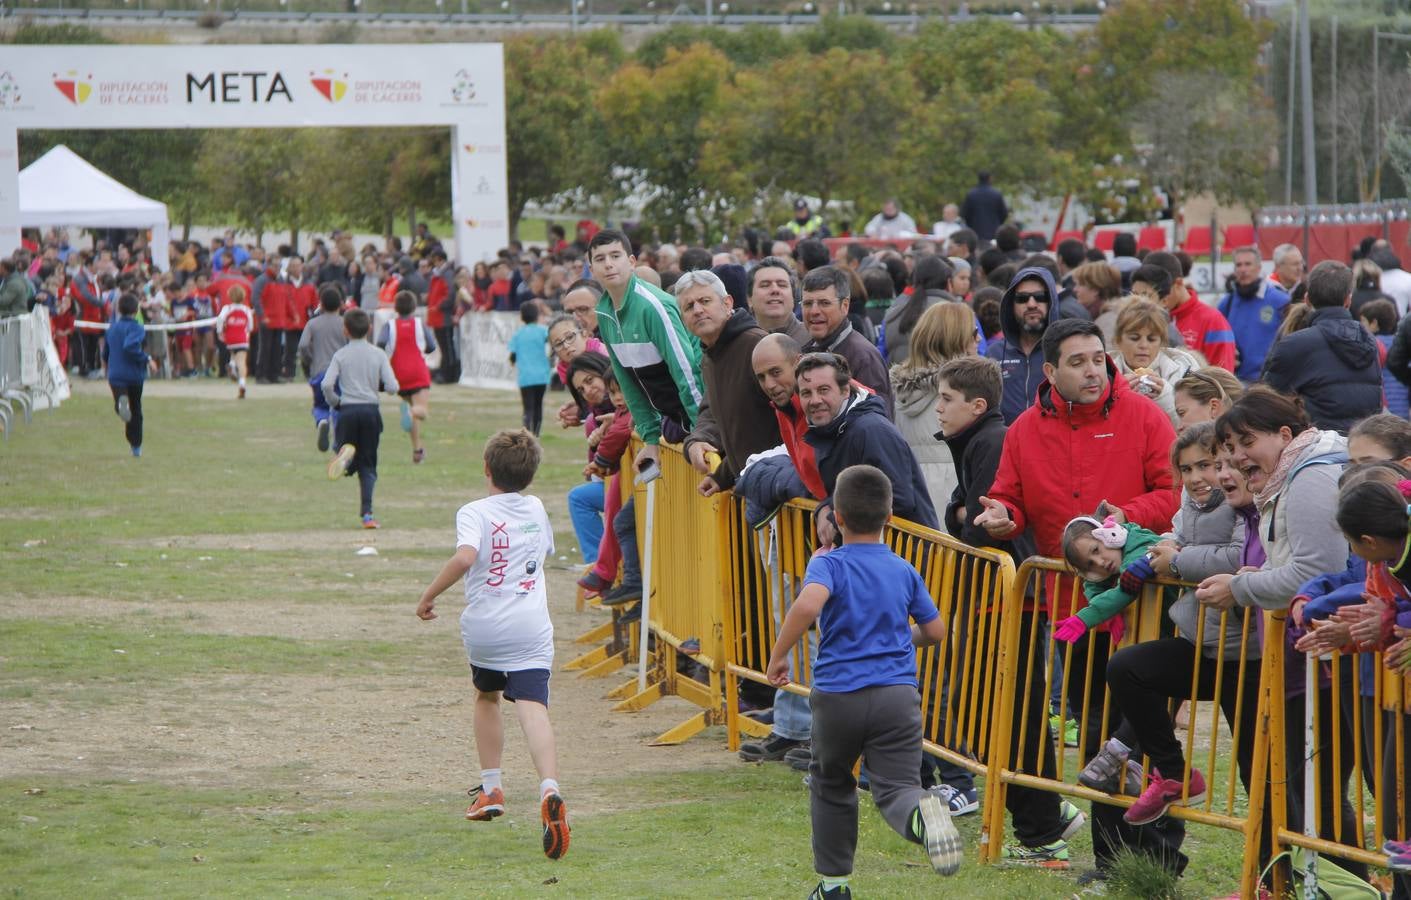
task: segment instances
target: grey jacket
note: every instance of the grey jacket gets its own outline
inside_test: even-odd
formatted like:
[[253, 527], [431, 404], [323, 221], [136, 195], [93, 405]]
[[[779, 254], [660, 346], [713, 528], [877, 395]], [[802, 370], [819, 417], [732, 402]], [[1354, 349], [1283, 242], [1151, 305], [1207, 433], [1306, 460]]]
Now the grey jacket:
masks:
[[325, 373], [321, 386], [325, 399], [330, 407], [337, 408], [341, 405], [377, 404], [379, 387], [389, 393], [397, 393], [399, 386], [387, 355], [363, 338], [350, 342], [334, 354]]
[[[1173, 521], [1173, 532], [1181, 550], [1176, 554], [1175, 563], [1183, 581], [1198, 582], [1214, 574], [1233, 574], [1239, 567], [1245, 528], [1242, 520], [1217, 488], [1204, 508], [1197, 504], [1186, 491], [1182, 491], [1182, 504]], [[1222, 641], [1218, 611], [1206, 609], [1201, 641], [1204, 655], [1213, 658], [1222, 653], [1226, 660], [1239, 659], [1244, 610], [1235, 607], [1228, 612]], [[1195, 642], [1201, 608], [1193, 589], [1186, 589], [1167, 613], [1182, 636]], [[1258, 658], [1260, 651], [1257, 636], [1251, 632], [1245, 654], [1250, 658]]]
[[[1313, 464], [1297, 469], [1279, 493], [1260, 507], [1260, 538], [1267, 555], [1267, 561], [1261, 571], [1235, 575], [1231, 582], [1231, 589], [1239, 605], [1284, 610], [1303, 583], [1317, 575], [1345, 570], [1350, 549], [1332, 514], [1337, 507], [1338, 481], [1344, 466], [1340, 464]], [[1346, 459], [1346, 439], [1334, 431], [1322, 431], [1318, 441], [1301, 455], [1295, 467], [1317, 458], [1340, 453]]]
[[310, 377], [317, 376], [326, 370], [334, 354], [349, 341], [340, 314], [322, 311], [312, 318], [303, 330], [298, 345], [298, 356]]

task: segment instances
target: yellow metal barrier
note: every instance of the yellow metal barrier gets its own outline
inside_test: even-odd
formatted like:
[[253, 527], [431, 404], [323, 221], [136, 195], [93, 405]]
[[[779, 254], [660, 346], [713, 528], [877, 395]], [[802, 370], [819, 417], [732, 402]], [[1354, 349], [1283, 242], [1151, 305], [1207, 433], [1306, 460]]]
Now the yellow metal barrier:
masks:
[[[1061, 622], [1078, 603], [1082, 584], [1062, 561], [1034, 557], [1022, 563], [1004, 611], [1000, 693], [995, 716], [993, 776], [986, 783], [986, 809], [992, 834], [1002, 830], [1005, 793], [1016, 785], [1124, 807], [1131, 805], [1135, 798], [1104, 794], [1075, 783], [1081, 768], [1110, 736], [1118, 717], [1104, 679], [1111, 651], [1175, 633], [1166, 617], [1165, 588], [1190, 586], [1171, 582], [1151, 582], [1126, 611], [1126, 634], [1117, 649], [1095, 633], [1077, 644], [1055, 643], [1034, 608]], [[1225, 750], [1232, 761], [1246, 751], [1250, 784], [1263, 785], [1268, 736], [1257, 724], [1244, 736], [1234, 724], [1246, 719], [1258, 698], [1245, 689], [1260, 661], [1247, 659], [1253, 642], [1257, 642], [1256, 612], [1235, 610], [1215, 616], [1202, 609], [1197, 620], [1197, 639], [1191, 646], [1195, 666], [1188, 697], [1196, 696], [1202, 667], [1215, 667], [1215, 685], [1234, 683], [1234, 697], [1226, 696], [1226, 718], [1231, 725]], [[1203, 718], [1200, 701], [1192, 701], [1189, 725], [1176, 735], [1183, 739], [1186, 779], [1194, 766], [1206, 769], [1208, 788], [1204, 799], [1194, 805], [1172, 806], [1170, 814], [1179, 818], [1244, 832], [1247, 840], [1241, 895], [1251, 896], [1258, 873], [1260, 827], [1264, 798], [1264, 790], [1254, 790], [1247, 812], [1240, 812], [1236, 796], [1237, 766], [1222, 761], [1221, 698], [1218, 689]], [[1061, 660], [1065, 677], [1058, 691], [1062, 709], [1073, 708], [1080, 724], [1078, 752], [1071, 755], [1056, 746], [1048, 721], [1048, 702], [1053, 693], [1053, 654]], [[1205, 628], [1225, 629], [1230, 615], [1240, 617], [1238, 659], [1206, 658], [1199, 649]], [[986, 859], [998, 859], [1000, 847], [996, 841], [986, 848]], [[1226, 668], [1239, 667], [1232, 680]], [[1150, 772], [1150, 760], [1143, 760], [1144, 771]], [[1173, 698], [1172, 713], [1181, 698]]]
[[[1015, 576], [1012, 560], [1004, 553], [973, 548], [931, 529], [894, 518], [884, 531], [884, 541], [921, 573], [946, 625], [947, 639], [939, 646], [917, 651], [918, 682], [923, 704], [924, 747], [928, 752], [980, 775], [990, 775], [998, 676], [1005, 664], [1001, 655], [1000, 613]], [[757, 583], [763, 573], [769, 589], [745, 594], [728, 612], [734, 643], [731, 661], [726, 667], [726, 697], [734, 697], [739, 678], [767, 684], [763, 670], [782, 618], [800, 585], [815, 544], [812, 501], [796, 500], [784, 506], [769, 526], [758, 533], [754, 558], [733, 557], [737, 584]], [[809, 641], [803, 641], [793, 650], [790, 692], [807, 696], [812, 670]], [[741, 733], [760, 734], [769, 732], [726, 706], [730, 749], [737, 749]], [[745, 527], [741, 518], [734, 527], [736, 535]], [[987, 811], [985, 829], [993, 821]]]
[[[1387, 867], [1388, 859], [1382, 848], [1385, 839], [1405, 840], [1408, 832], [1408, 791], [1405, 772], [1410, 738], [1407, 678], [1385, 668], [1382, 654], [1336, 653], [1314, 660], [1285, 646], [1286, 614], [1273, 614], [1266, 629], [1266, 673], [1270, 695], [1270, 776], [1274, 791], [1270, 814], [1274, 839], [1280, 850], [1299, 847], [1332, 857], [1340, 865]], [[1360, 665], [1364, 656], [1371, 656], [1373, 676], [1368, 684]], [[1275, 888], [1282, 890], [1286, 873], [1278, 872]], [[1307, 741], [1310, 724], [1313, 731], [1313, 745]], [[1302, 680], [1302, 697], [1295, 686]]]
[[[675, 445], [660, 445], [661, 476], [655, 482], [656, 506], [651, 550], [650, 595], [647, 612], [650, 639], [647, 684], [642, 689], [636, 680], [616, 688], [610, 695], [620, 699], [615, 711], [640, 711], [665, 696], [677, 696], [702, 708], [700, 712], [654, 739], [653, 744], [679, 744], [709, 726], [724, 723], [722, 676], [726, 658], [724, 608], [734, 592], [726, 540], [731, 499], [727, 494], [701, 499], [696, 490], [700, 477]], [[642, 565], [647, 566], [646, 485], [636, 485], [633, 492]], [[641, 445], [634, 439], [623, 459], [631, 460]], [[689, 641], [699, 646], [683, 650]]]

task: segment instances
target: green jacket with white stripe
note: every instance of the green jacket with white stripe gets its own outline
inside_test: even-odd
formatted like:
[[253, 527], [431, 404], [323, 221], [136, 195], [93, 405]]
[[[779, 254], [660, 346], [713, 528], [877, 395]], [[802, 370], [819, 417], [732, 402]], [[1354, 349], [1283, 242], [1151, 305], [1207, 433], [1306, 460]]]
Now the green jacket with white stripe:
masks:
[[680, 442], [693, 426], [705, 396], [700, 373], [701, 350], [697, 338], [684, 327], [675, 298], [633, 275], [629, 280], [621, 309], [616, 309], [610, 295], [604, 291], [596, 309], [599, 337], [608, 348], [613, 370], [632, 416], [635, 428], [646, 444], [658, 444], [664, 435], [669, 442]]

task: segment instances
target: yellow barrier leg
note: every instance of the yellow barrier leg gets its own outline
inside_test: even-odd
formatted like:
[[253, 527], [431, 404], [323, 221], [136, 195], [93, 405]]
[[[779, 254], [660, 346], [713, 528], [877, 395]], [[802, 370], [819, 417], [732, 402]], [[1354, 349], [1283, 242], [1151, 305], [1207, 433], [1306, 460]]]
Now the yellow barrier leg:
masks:
[[643, 710], [665, 696], [664, 684], [659, 681], [651, 682], [644, 690], [639, 691], [613, 706], [613, 710], [617, 712], [634, 712]]
[[720, 712], [712, 710], [704, 710], [686, 721], [664, 733], [651, 742], [651, 746], [658, 746], [677, 745], [683, 743], [712, 725], [720, 724], [724, 717]]
[[579, 656], [562, 665], [560, 669], [569, 671], [587, 668], [605, 660], [609, 654], [609, 649], [605, 644]]
[[595, 643], [612, 637], [613, 631], [613, 625], [612, 621], [607, 621], [599, 625], [580, 635], [574, 639], [574, 643]]
[[631, 696], [636, 693], [637, 687], [637, 683], [635, 675], [631, 680], [623, 683], [607, 692], [605, 698], [616, 700], [621, 700]]
[[603, 677], [621, 669], [625, 666], [625, 650], [607, 657], [595, 664], [581, 671], [578, 677], [589, 678]]

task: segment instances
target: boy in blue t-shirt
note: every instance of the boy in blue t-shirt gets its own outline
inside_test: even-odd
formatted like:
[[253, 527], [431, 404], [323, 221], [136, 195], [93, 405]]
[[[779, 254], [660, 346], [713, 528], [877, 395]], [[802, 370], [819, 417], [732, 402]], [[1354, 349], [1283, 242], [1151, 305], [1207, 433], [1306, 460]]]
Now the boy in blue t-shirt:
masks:
[[540, 306], [538, 300], [525, 303], [520, 309], [523, 326], [513, 334], [509, 342], [510, 360], [518, 372], [517, 380], [522, 399], [524, 428], [537, 437], [541, 432], [543, 402], [550, 375], [547, 328], [539, 324]]
[[834, 494], [834, 517], [843, 536], [843, 547], [809, 561], [802, 589], [783, 622], [767, 668], [768, 679], [778, 687], [788, 683], [790, 653], [816, 619], [820, 633], [810, 697], [812, 720], [812, 759], [809, 772], [814, 865], [822, 880], [810, 898], [851, 898], [848, 881], [853, 865], [857, 834], [856, 762], [865, 755], [874, 801], [888, 824], [906, 839], [923, 844], [933, 867], [942, 875], [954, 874], [961, 861], [961, 841], [944, 801], [921, 787], [922, 721], [916, 675], [915, 647], [940, 643], [945, 628], [918, 572], [881, 541], [881, 531], [891, 511], [891, 483], [878, 468], [857, 464], [839, 473]]

